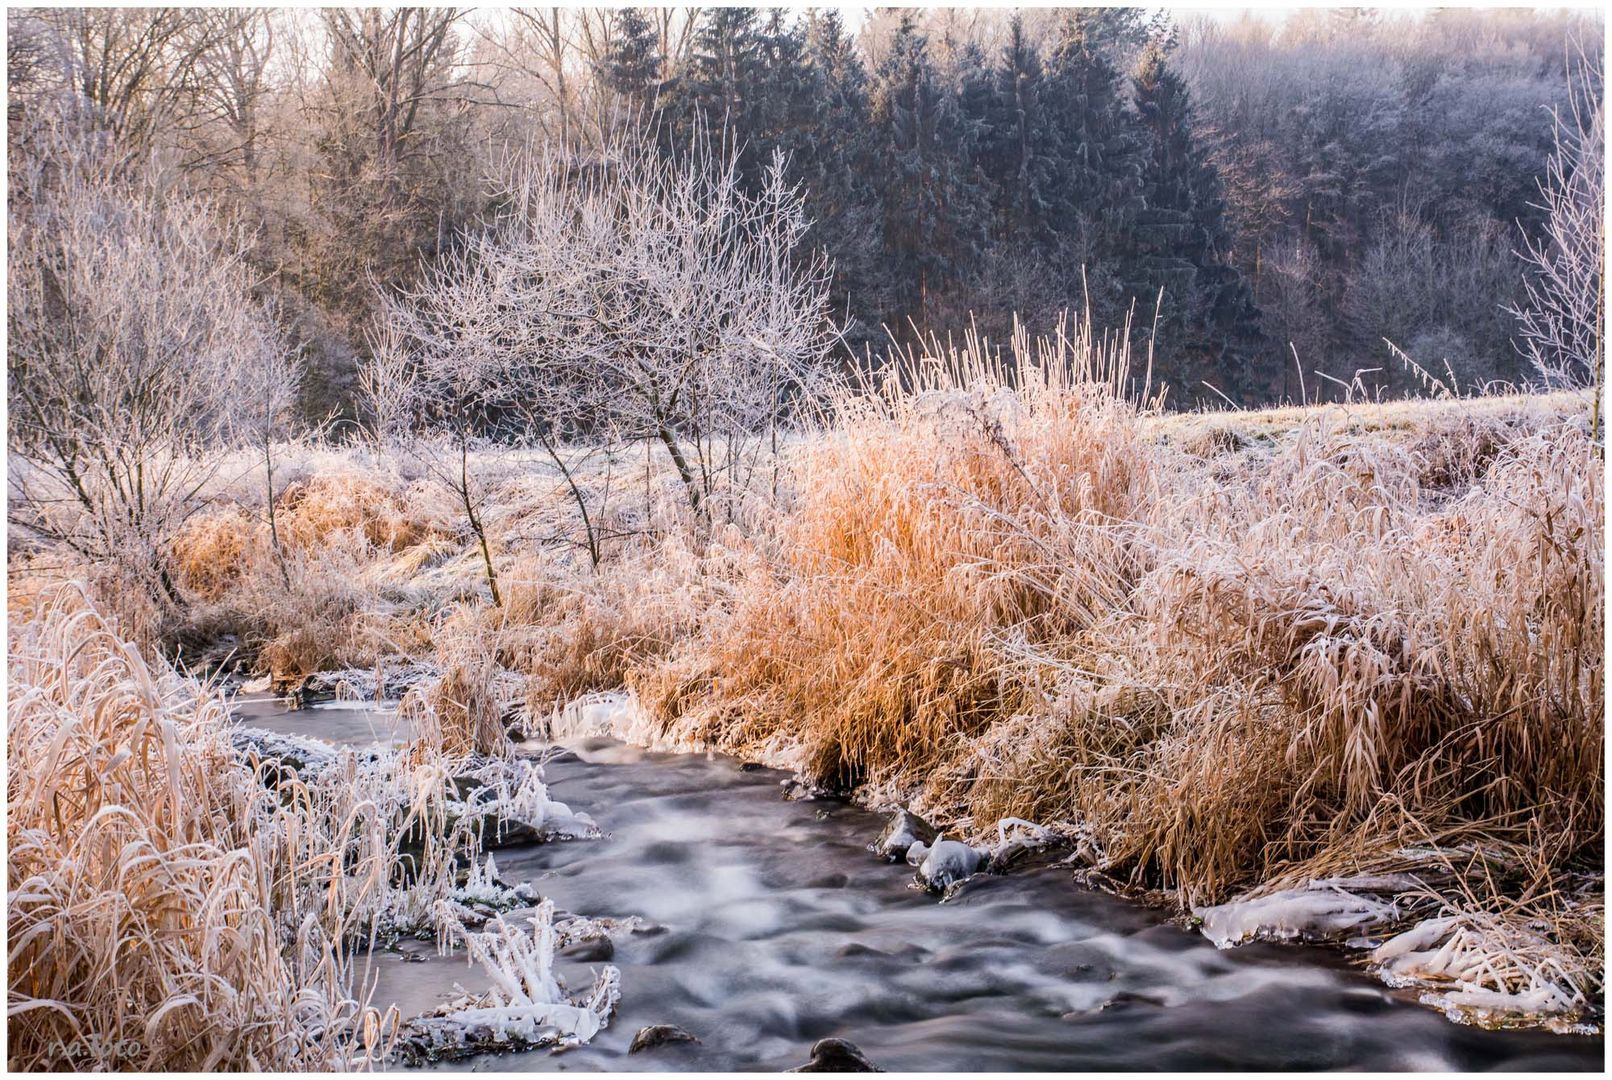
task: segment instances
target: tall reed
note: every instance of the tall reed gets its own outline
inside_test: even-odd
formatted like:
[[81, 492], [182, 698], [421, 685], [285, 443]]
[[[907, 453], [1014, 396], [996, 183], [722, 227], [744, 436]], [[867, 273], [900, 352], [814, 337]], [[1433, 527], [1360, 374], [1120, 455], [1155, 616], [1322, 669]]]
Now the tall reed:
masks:
[[226, 704], [219, 695], [146, 662], [81, 593], [65, 588], [45, 597], [35, 617], [12, 622], [8, 711], [8, 803], [9, 1065], [18, 1069], [294, 1069], [343, 1067], [382, 1052], [393, 1018], [371, 1007], [355, 992], [344, 918], [308, 906], [298, 808], [286, 806], [237, 755], [229, 740]]

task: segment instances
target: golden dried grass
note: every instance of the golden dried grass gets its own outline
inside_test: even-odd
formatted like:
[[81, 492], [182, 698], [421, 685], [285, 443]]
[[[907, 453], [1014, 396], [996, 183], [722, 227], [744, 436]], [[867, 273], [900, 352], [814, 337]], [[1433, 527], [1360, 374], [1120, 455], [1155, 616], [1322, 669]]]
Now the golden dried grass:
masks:
[[415, 546], [440, 535], [440, 530], [415, 510], [423, 498], [419, 491], [399, 490], [396, 482], [368, 471], [351, 471], [319, 475], [290, 486], [279, 496], [285, 542], [314, 549], [334, 533], [355, 531], [375, 547], [396, 552]]
[[[818, 779], [842, 788], [954, 752], [1021, 701], [1018, 681], [1004, 677], [1004, 643], [1011, 637], [1039, 640], [1058, 633], [1075, 634], [1102, 617], [1132, 567], [1120, 525], [1141, 482], [1127, 408], [1106, 389], [1112, 360], [1093, 343], [1061, 336], [1032, 345], [1021, 337], [1011, 370], [974, 338], [950, 365], [932, 355], [905, 355], [876, 392], [841, 398], [828, 431], [801, 449], [790, 475], [793, 499], [766, 548], [699, 636], [686, 641], [670, 669], [637, 678], [642, 698], [682, 729], [735, 748], [767, 742], [786, 732], [806, 747], [807, 767]], [[1111, 561], [1051, 592], [1013, 570], [1045, 557], [1052, 520], [1075, 523]]]
[[744, 753], [783, 740], [805, 748], [804, 764], [819, 782], [897, 792], [945, 818], [986, 823], [1008, 815], [1068, 822], [1093, 834], [1112, 873], [1200, 904], [1317, 866], [1359, 873], [1396, 858], [1407, 836], [1435, 833], [1447, 844], [1551, 834], [1556, 840], [1546, 878], [1602, 841], [1603, 493], [1598, 451], [1576, 422], [1473, 410], [1420, 431], [1411, 424], [1364, 428], [1343, 410], [1311, 410], [1283, 435], [1204, 448], [1156, 437], [1160, 420], [1113, 394], [1112, 361], [1087, 343], [1030, 345], [1021, 338], [1005, 364], [972, 341], [945, 358], [906, 365], [897, 384], [839, 402], [832, 426], [791, 461], [792, 503], [754, 565], [671, 658], [628, 676], [668, 729]]
[[171, 648], [228, 631], [241, 637], [242, 657], [273, 676], [277, 685], [295, 685], [304, 675], [329, 668], [371, 663], [381, 655], [430, 646], [420, 635], [427, 618], [398, 604], [376, 603], [379, 596], [413, 580], [423, 569], [453, 555], [463, 546], [437, 527], [431, 509], [416, 506], [415, 494], [394, 478], [357, 465], [351, 470], [313, 477], [289, 486], [277, 503], [278, 544], [264, 514], [227, 501], [193, 517], [176, 541], [172, 551], [175, 581], [192, 603], [182, 621], [164, 631]]
[[[293, 819], [299, 818], [233, 753], [224, 699], [147, 662], [75, 588], [49, 594], [34, 617], [12, 624], [8, 710], [8, 836], [9, 1066], [15, 1069], [298, 1069], [339, 1067], [382, 1051], [393, 1019], [354, 996], [342, 922], [294, 906], [314, 885]], [[327, 839], [321, 829], [304, 829], [301, 835]]]
[[510, 749], [500, 705], [493, 694], [498, 665], [486, 635], [475, 632], [474, 624], [465, 625], [463, 612], [458, 619], [443, 620], [435, 634], [436, 659], [442, 670], [440, 677], [406, 695], [401, 707], [403, 715], [411, 720], [416, 734], [440, 753], [457, 758], [504, 755]]
[[823, 428], [790, 446], [770, 508], [739, 528], [677, 531], [649, 508], [611, 512], [644, 532], [615, 542], [599, 571], [542, 546], [565, 509], [514, 484], [511, 505], [494, 508], [510, 547], [504, 608], [467, 605], [448, 617], [385, 613], [376, 591], [407, 588], [428, 574], [439, 596], [463, 598], [472, 563], [446, 560], [461, 543], [429, 523], [398, 480], [379, 475], [317, 477], [287, 503], [288, 533], [308, 567], [296, 606], [278, 600], [260, 534], [241, 561], [226, 535], [197, 531], [186, 579], [197, 592], [274, 617], [283, 668], [306, 670], [382, 640], [435, 644], [450, 669], [432, 705], [449, 743], [490, 748], [486, 685], [499, 668], [525, 674], [534, 713], [589, 691], [629, 686], [673, 739], [753, 754], [787, 748], [816, 781], [895, 794], [952, 822], [1018, 816], [1077, 825], [1103, 853], [1107, 872], [1197, 904], [1253, 887], [1401, 865], [1408, 845], [1501, 844], [1530, 869], [1475, 886], [1467, 908], [1512, 904], [1557, 926], [1587, 967], [1601, 962], [1539, 898], [1602, 842], [1604, 507], [1599, 452], [1561, 400], [1506, 399], [1169, 417], [1127, 399], [1124, 350], [1079, 332], [996, 352], [975, 339], [897, 357], [885, 383], [837, 399]]
[[505, 575], [507, 597], [502, 609], [481, 611], [480, 627], [495, 643], [500, 664], [528, 677], [528, 711], [535, 716], [590, 692], [621, 689], [634, 672], [646, 668], [688, 634], [731, 574], [722, 565], [727, 559], [715, 545], [698, 559], [680, 537], [668, 536], [618, 552], [605, 573], [579, 572], [579, 562], [533, 555], [516, 559]]

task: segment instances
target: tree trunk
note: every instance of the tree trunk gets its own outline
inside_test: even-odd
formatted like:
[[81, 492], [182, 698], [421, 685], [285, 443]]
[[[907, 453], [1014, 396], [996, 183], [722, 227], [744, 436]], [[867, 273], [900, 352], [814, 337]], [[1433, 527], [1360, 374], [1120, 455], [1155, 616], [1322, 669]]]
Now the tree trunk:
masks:
[[502, 601], [488, 542], [484, 527], [474, 508], [470, 495], [468, 480], [468, 438], [461, 431], [461, 469], [459, 491], [469, 524], [478, 540], [494, 607], [502, 607]]
[[291, 589], [291, 585], [277, 524], [277, 515], [273, 475], [274, 469], [272, 461], [272, 441], [265, 439], [266, 492], [267, 512], [271, 533], [271, 542], [279, 568], [283, 585], [289, 595]]
[[585, 496], [571, 470], [563, 460], [556, 445], [552, 443], [546, 434], [540, 432], [538, 438], [551, 459], [560, 472], [578, 508], [585, 534], [587, 548], [593, 568], [597, 571], [601, 562], [601, 554], [598, 536], [588, 509]]
[[658, 436], [665, 447], [688, 493], [691, 507], [698, 512], [701, 507], [701, 491], [696, 477], [672, 431], [663, 423], [659, 425]]

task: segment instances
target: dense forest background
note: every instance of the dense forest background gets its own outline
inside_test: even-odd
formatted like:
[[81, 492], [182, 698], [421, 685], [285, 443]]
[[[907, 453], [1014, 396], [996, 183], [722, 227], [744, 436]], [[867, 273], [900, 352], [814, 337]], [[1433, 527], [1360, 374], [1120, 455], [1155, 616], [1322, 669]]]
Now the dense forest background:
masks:
[[1134, 9], [870, 10], [851, 27], [840, 12], [769, 9], [520, 9], [497, 11], [399, 9], [51, 9], [8, 13], [11, 172], [45, 161], [37, 114], [67, 115], [139, 166], [203, 194], [249, 233], [261, 288], [310, 361], [301, 406], [308, 418], [353, 412], [359, 358], [381, 289], [407, 285], [470, 232], [490, 209], [484, 178], [508, 149], [539, 139], [585, 154], [631, 128], [671, 149], [702, 131], [735, 141], [754, 176], [780, 151], [808, 195], [812, 242], [834, 260], [834, 303], [850, 358], [917, 332], [978, 329], [1005, 340], [1017, 315], [1039, 331], [1068, 309], [1155, 346], [1154, 375], [1179, 406], [1225, 397], [1244, 405], [1299, 397], [1300, 370], [1340, 380], [1309, 379], [1309, 397], [1355, 380], [1370, 392], [1410, 393], [1419, 379], [1385, 342], [1466, 388], [1528, 376], [1512, 338], [1525, 269], [1516, 251], [1541, 227], [1537, 181], [1553, 145], [1551, 110], [1567, 102], [1569, 59], [1579, 45], [1598, 57], [1603, 29], [1594, 14], [1443, 10], [1416, 19], [1357, 9], [1300, 12], [1282, 21], [1171, 18]]

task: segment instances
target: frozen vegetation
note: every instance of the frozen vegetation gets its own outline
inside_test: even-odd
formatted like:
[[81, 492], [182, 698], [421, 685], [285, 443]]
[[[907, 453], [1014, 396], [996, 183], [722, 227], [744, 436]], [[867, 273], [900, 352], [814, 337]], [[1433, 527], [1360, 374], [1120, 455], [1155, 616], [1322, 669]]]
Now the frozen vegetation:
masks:
[[1480, 911], [1428, 918], [1383, 943], [1370, 953], [1370, 962], [1390, 985], [1421, 989], [1423, 1001], [1440, 1008], [1455, 1021], [1485, 1024], [1542, 1023], [1553, 1030], [1574, 1032], [1598, 1030], [1582, 1020], [1594, 994], [1602, 992], [1572, 958], [1545, 934], [1546, 924], [1537, 920], [1531, 925], [1502, 920]]
[[1361, 938], [1366, 933], [1396, 924], [1404, 916], [1392, 899], [1395, 894], [1415, 890], [1419, 883], [1409, 878], [1368, 878], [1356, 880], [1316, 880], [1301, 887], [1194, 909], [1193, 916], [1200, 921], [1202, 932], [1220, 948], [1232, 947], [1252, 940], [1295, 941], [1331, 941]]
[[[1298, 405], [1190, 413], [1164, 338], [1127, 319], [1096, 326], [1088, 297], [1031, 330], [1004, 309], [1010, 341], [910, 332], [851, 358], [836, 320], [836, 281], [786, 154], [751, 159], [723, 130], [601, 134], [595, 146], [537, 142], [484, 163], [478, 209], [406, 255], [412, 271], [369, 278], [346, 355], [358, 357], [340, 424], [296, 426], [299, 390], [318, 378], [296, 337], [330, 315], [267, 304], [251, 231], [147, 144], [131, 150], [71, 93], [40, 95], [14, 125], [9, 260], [8, 886], [11, 1066], [58, 1069], [75, 1038], [97, 1067], [187, 1070], [344, 1068], [587, 1041], [607, 1023], [621, 987], [610, 968], [583, 991], [554, 977], [555, 943], [612, 932], [499, 878], [492, 848], [599, 837], [593, 818], [550, 797], [534, 744], [606, 736], [660, 751], [716, 750], [793, 772], [792, 795], [840, 794], [905, 814], [875, 848], [938, 893], [1054, 848], [1084, 882], [1168, 906], [1224, 947], [1260, 940], [1344, 943], [1372, 970], [1464, 1023], [1598, 1027], [1604, 998], [1604, 427], [1601, 415], [1604, 233], [1586, 231], [1603, 199], [1599, 69], [1581, 52], [1540, 190], [1546, 227], [1528, 242], [1519, 311], [1530, 385], [1486, 388], [1390, 353], [1422, 399], [1378, 400], [1363, 383], [1296, 368]], [[486, 979], [434, 1014], [406, 1019], [355, 980], [355, 955], [410, 934], [468, 954]], [[233, 725], [225, 680], [307, 705], [364, 702], [407, 733], [397, 746], [344, 750]], [[325, 17], [348, 44], [389, 33], [435, 56], [454, 19], [402, 10]], [[958, 237], [935, 236], [909, 280], [920, 294]], [[1091, 60], [1082, 16], [1071, 16], [1066, 54]], [[169, 9], [107, 28], [190, 25]], [[253, 16], [222, 13], [213, 32], [250, 35]], [[921, 38], [907, 22], [895, 36], [915, 61]]]
[[442, 908], [437, 916], [453, 942], [462, 946], [493, 982], [492, 990], [479, 994], [465, 994], [435, 1011], [409, 1020], [402, 1029], [401, 1046], [406, 1060], [416, 1061], [460, 1057], [496, 1050], [521, 1050], [556, 1047], [588, 1041], [607, 1025], [619, 995], [619, 974], [607, 965], [584, 997], [572, 998], [552, 969], [557, 937], [552, 904], [544, 900], [528, 921], [529, 928], [505, 921], [500, 914], [486, 931], [473, 931], [463, 925], [452, 908]]
[[[484, 846], [518, 833], [525, 842], [597, 836], [592, 821], [548, 797], [539, 768], [529, 760], [449, 756], [428, 736], [399, 749], [361, 751], [235, 726], [220, 692], [146, 661], [76, 588], [46, 592], [13, 628], [9, 665], [11, 1013], [9, 1058], [14, 1067], [189, 1068], [336, 1068], [378, 1063], [397, 1053], [411, 1058], [587, 1040], [607, 1021], [617, 993], [612, 970], [578, 1003], [552, 978], [553, 910], [527, 886], [504, 883]], [[402, 1024], [393, 1006], [368, 1001], [352, 958], [375, 943], [406, 934], [435, 936], [445, 948], [467, 950], [495, 988]], [[528, 930], [501, 913], [535, 907]], [[590, 923], [572, 919], [571, 934], [599, 933]]]
[[[511, 742], [606, 735], [664, 751], [715, 748], [798, 771], [809, 786], [852, 791], [875, 806], [904, 805], [945, 831], [943, 842], [898, 829], [889, 851], [944, 886], [1048, 835], [1099, 881], [1196, 910], [1217, 943], [1270, 939], [1356, 943], [1367, 966], [1463, 1022], [1577, 1027], [1599, 1016], [1601, 879], [1585, 859], [1600, 839], [1600, 479], [1573, 398], [1502, 399], [1226, 416], [1153, 417], [1074, 383], [1014, 392], [936, 391], [847, 413], [839, 430], [789, 444], [778, 516], [750, 510], [736, 492], [730, 521], [691, 513], [676, 475], [652, 470], [650, 489], [623, 489], [603, 464], [582, 479], [611, 488], [606, 521], [648, 498], [664, 523], [611, 546], [597, 571], [565, 549], [527, 548], [512, 538], [568, 528], [563, 479], [513, 458], [488, 471], [487, 522], [505, 596], [491, 606], [475, 535], [400, 462], [363, 451], [288, 453], [279, 528], [295, 574], [288, 594], [248, 476], [215, 492], [175, 549], [174, 583], [191, 598], [178, 635], [236, 634], [239, 664], [295, 689], [311, 674], [345, 667], [342, 696], [370, 700], [376, 670], [430, 672], [395, 689], [412, 731], [455, 763], [343, 750], [239, 732], [232, 745], [332, 803], [364, 797], [382, 834], [413, 813], [468, 845], [594, 834], [588, 817], [547, 797], [535, 767], [498, 755]], [[442, 887], [356, 890], [343, 902], [342, 933], [431, 933], [437, 900], [458, 905], [459, 921], [530, 928], [491, 879], [439, 879]], [[513, 1016], [507, 994], [478, 1036], [555, 1039]], [[22, 553], [13, 608], [53, 594]], [[440, 1017], [420, 1053], [459, 1053], [452, 1023]]]

